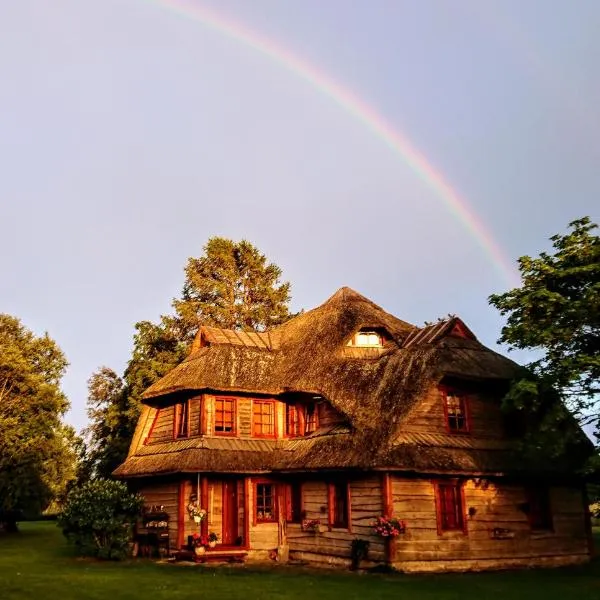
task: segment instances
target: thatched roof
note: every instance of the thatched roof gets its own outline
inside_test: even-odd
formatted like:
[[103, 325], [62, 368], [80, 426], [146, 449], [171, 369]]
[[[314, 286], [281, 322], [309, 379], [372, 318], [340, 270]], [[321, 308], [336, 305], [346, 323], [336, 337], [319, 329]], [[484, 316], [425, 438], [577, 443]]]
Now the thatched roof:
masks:
[[[302, 392], [323, 396], [347, 421], [347, 427], [333, 431], [321, 431], [308, 438], [278, 441], [258, 447], [255, 440], [236, 440], [236, 447], [219, 447], [223, 441], [205, 438], [140, 446], [115, 473], [122, 476], [137, 476], [173, 472], [218, 471], [224, 472], [388, 467], [423, 472], [506, 472], [517, 464], [506, 444], [495, 447], [466, 447], [461, 436], [446, 436], [442, 439], [402, 439], [398, 434], [403, 418], [428, 389], [447, 376], [484, 382], [507, 381], [517, 373], [519, 366], [481, 344], [461, 320], [455, 317], [424, 328], [418, 328], [393, 316], [363, 296], [348, 288], [342, 288], [321, 306], [301, 314], [271, 331], [259, 334], [244, 334], [206, 327], [201, 328], [189, 357], [146, 391], [143, 401], [157, 407], [175, 394], [203, 390], [275, 395]], [[349, 352], [348, 341], [361, 329], [381, 331], [385, 340], [384, 348], [375, 352], [354, 348]]]

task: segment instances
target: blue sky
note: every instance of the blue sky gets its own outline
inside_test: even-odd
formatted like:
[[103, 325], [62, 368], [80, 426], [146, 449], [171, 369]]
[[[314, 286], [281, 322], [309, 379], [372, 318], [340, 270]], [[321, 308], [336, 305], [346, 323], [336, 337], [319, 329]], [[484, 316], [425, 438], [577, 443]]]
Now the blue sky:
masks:
[[[180, 292], [186, 258], [200, 255], [210, 235], [249, 239], [281, 267], [292, 284], [293, 310], [317, 306], [342, 285], [349, 285], [403, 319], [419, 324], [453, 312], [461, 316], [485, 344], [494, 346], [503, 320], [487, 303], [489, 293], [505, 291], [510, 284], [443, 199], [373, 132], [326, 94], [257, 50], [149, 0], [23, 0], [0, 3], [0, 194], [2, 225], [0, 240], [0, 310], [15, 315], [36, 332], [48, 331], [65, 351], [71, 364], [63, 384], [73, 406], [67, 420], [79, 427], [85, 424], [86, 380], [102, 364], [121, 372], [130, 354], [134, 322], [169, 312], [171, 299]], [[600, 189], [600, 36], [600, 3], [594, 1], [375, 0], [351, 3], [344, 0], [270, 0], [199, 2], [188, 4], [213, 8], [225, 21], [232, 19], [309, 63], [360, 98], [414, 145], [468, 202], [510, 261], [548, 248], [548, 236], [565, 230], [568, 222], [586, 214], [598, 221]]]

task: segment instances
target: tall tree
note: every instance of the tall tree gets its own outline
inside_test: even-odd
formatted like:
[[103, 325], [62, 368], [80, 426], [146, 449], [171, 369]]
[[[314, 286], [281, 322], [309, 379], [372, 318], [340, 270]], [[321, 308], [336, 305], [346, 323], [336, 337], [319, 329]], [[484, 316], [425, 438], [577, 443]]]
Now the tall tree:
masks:
[[70, 430], [60, 421], [68, 407], [68, 402], [60, 387], [60, 382], [68, 363], [61, 349], [47, 334], [38, 337], [22, 325], [18, 318], [0, 313], [0, 520], [7, 529], [16, 529], [16, 517], [22, 512], [35, 514], [46, 508], [51, 500], [65, 492], [68, 482], [74, 475], [74, 456], [70, 442]]
[[[508, 318], [499, 340], [513, 348], [535, 350], [540, 357], [529, 365], [536, 379], [525, 379], [515, 384], [509, 397], [519, 404], [526, 397], [530, 403], [540, 402], [542, 388], [556, 392], [582, 425], [594, 424], [598, 428], [600, 417], [598, 403], [600, 387], [600, 238], [593, 232], [598, 226], [585, 217], [569, 223], [569, 231], [564, 235], [555, 235], [550, 238], [554, 249], [552, 254], [543, 252], [536, 258], [525, 256], [519, 259], [522, 286], [502, 294], [493, 294], [488, 301]], [[555, 411], [548, 411], [555, 419], [560, 415]]]
[[214, 237], [208, 240], [202, 256], [188, 259], [181, 298], [173, 299], [174, 314], [162, 316], [159, 322], [142, 321], [135, 324], [134, 348], [122, 379], [109, 369], [101, 367], [89, 381], [88, 412], [90, 423], [88, 430], [89, 456], [97, 474], [107, 476], [124, 459], [139, 413], [141, 396], [144, 390], [184, 359], [201, 324], [244, 330], [260, 330], [280, 324], [291, 317], [289, 310], [290, 282], [280, 283], [281, 270], [277, 265], [268, 262], [264, 254], [247, 241], [235, 242], [226, 238]]

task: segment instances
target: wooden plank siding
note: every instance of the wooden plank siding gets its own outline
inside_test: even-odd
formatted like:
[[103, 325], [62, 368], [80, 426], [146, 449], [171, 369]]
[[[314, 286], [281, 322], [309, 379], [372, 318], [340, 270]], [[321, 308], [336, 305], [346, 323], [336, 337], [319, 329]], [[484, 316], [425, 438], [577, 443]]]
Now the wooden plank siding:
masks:
[[[384, 513], [381, 479], [377, 474], [365, 477], [353, 478], [348, 481], [350, 489], [350, 525], [348, 529], [334, 528], [318, 533], [303, 531], [301, 524], [287, 523], [287, 538], [291, 559], [307, 560], [311, 563], [348, 566], [350, 562], [350, 544], [355, 537], [370, 541], [369, 559], [365, 564], [381, 562], [385, 561], [385, 547], [382, 539], [373, 532], [372, 523], [376, 517]], [[302, 509], [306, 519], [319, 519], [327, 528], [328, 514], [328, 489], [327, 480], [309, 480], [302, 483]]]
[[172, 550], [177, 548], [179, 505], [179, 481], [169, 481], [167, 482], [144, 482], [142, 486], [136, 489], [144, 498], [144, 502], [145, 506], [164, 506], [164, 510], [169, 516], [169, 543]]
[[[529, 566], [535, 564], [568, 564], [588, 559], [586, 533], [580, 488], [551, 487], [550, 499], [553, 516], [554, 532], [532, 532], [526, 513], [522, 509], [527, 500], [524, 486], [509, 483], [467, 480], [464, 485], [466, 532], [456, 531], [438, 532], [434, 484], [430, 479], [404, 479], [393, 475], [392, 486], [394, 516], [406, 521], [406, 533], [396, 539], [394, 567], [406, 571], [461, 570], [483, 568], [505, 568], [509, 566]], [[496, 527], [508, 530], [510, 536], [506, 539], [493, 539], [493, 531]]]

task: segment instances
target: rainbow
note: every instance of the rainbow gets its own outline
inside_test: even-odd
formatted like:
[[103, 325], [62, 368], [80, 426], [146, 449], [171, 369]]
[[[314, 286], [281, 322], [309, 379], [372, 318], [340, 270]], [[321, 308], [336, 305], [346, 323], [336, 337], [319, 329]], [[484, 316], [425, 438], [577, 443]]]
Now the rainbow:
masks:
[[440, 172], [418, 151], [403, 133], [395, 129], [376, 111], [349, 90], [338, 83], [328, 75], [274, 42], [265, 38], [229, 17], [226, 18], [216, 12], [189, 0], [145, 0], [148, 2], [195, 21], [212, 30], [235, 40], [263, 54], [308, 82], [319, 91], [333, 100], [348, 113], [365, 126], [394, 152], [399, 155], [420, 179], [425, 182], [447, 206], [451, 212], [465, 227], [490, 258], [493, 265], [510, 285], [518, 284], [519, 280], [513, 267], [486, 226], [464, 198], [455, 191]]

